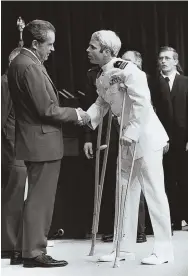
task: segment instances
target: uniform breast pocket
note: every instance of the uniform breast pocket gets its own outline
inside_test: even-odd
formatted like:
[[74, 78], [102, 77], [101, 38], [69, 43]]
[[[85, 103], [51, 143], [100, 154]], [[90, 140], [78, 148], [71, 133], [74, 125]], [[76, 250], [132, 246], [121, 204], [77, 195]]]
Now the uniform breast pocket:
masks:
[[44, 134], [48, 133], [59, 132], [61, 130], [60, 127], [58, 127], [47, 125], [41, 125], [43, 135]]

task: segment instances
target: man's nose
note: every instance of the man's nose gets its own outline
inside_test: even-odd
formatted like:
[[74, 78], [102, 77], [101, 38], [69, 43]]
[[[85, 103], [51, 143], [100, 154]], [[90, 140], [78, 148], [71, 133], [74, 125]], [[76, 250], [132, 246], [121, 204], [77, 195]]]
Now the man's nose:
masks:
[[86, 52], [89, 52], [89, 46], [86, 50]]
[[55, 50], [54, 46], [51, 46], [51, 51], [55, 51]]

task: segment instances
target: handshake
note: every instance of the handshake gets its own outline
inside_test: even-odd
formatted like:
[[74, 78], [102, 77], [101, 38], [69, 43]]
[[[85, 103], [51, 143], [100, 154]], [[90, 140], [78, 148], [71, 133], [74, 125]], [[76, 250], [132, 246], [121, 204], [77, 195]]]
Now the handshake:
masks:
[[77, 108], [77, 111], [80, 117], [79, 119], [78, 117], [78, 125], [82, 125], [80, 126], [88, 124], [90, 120], [90, 116], [86, 113], [88, 112], [86, 112], [81, 108]]

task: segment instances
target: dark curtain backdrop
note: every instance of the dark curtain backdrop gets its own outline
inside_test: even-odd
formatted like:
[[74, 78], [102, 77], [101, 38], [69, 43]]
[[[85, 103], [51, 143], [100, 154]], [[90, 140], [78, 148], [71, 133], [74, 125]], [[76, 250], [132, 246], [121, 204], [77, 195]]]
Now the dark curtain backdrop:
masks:
[[[144, 62], [144, 70], [151, 75], [156, 73], [156, 60], [158, 51], [160, 46], [168, 45], [174, 47], [178, 52], [180, 57], [180, 61], [187, 75], [188, 75], [188, 2], [119, 2], [115, 1], [111, 2], [78, 2], [47, 2], [32, 2], [2, 2], [1, 43], [2, 73], [6, 70], [8, 56], [11, 50], [17, 47], [19, 39], [19, 32], [16, 25], [17, 20], [20, 15], [24, 19], [26, 23], [34, 19], [42, 19], [50, 21], [56, 27], [56, 33], [55, 52], [50, 57], [46, 64], [47, 69], [58, 89], [64, 88], [72, 93], [76, 95], [76, 90], [85, 91], [85, 84], [86, 72], [92, 66], [88, 63], [86, 51], [92, 33], [97, 30], [104, 29], [110, 29], [116, 31], [119, 35], [122, 41], [122, 47], [120, 55], [126, 50], [133, 49], [140, 51], [142, 53]], [[72, 125], [63, 127], [65, 149], [67, 153], [63, 160], [59, 179], [52, 225], [50, 235], [60, 228], [64, 228], [66, 237], [81, 237], [90, 231], [91, 225], [93, 206], [94, 184], [94, 172], [91, 167], [94, 166], [94, 161], [87, 161], [83, 154], [83, 135], [82, 130]], [[112, 190], [115, 186], [115, 180], [111, 174], [113, 170], [110, 166], [108, 176], [112, 183], [108, 183], [108, 187], [106, 187], [103, 204], [105, 208], [101, 210], [101, 217], [105, 219], [99, 229], [100, 233], [113, 232], [112, 219], [108, 211], [114, 208]], [[64, 105], [68, 105], [75, 106], [80, 103], [62, 100]]]
[[125, 50], [130, 49], [136, 49], [142, 53], [144, 62], [144, 68], [149, 74], [154, 74], [156, 70], [156, 59], [159, 47], [164, 45], [168, 45], [176, 48], [179, 54], [181, 63], [186, 75], [188, 75], [188, 10], [188, 2], [152, 2], [145, 2], [103, 1], [105, 2], [89, 1], [64, 2], [59, 1], [23, 2], [25, 1], [11, 2], [2, 2], [1, 42], [2, 40], [2, 72], [6, 69], [8, 55], [13, 48], [16, 47], [19, 39], [19, 32], [16, 25], [17, 18], [20, 16], [24, 19], [26, 23], [34, 19], [42, 19], [50, 21], [55, 27], [57, 32], [56, 34], [55, 51], [46, 64], [53, 79], [59, 89], [64, 88], [73, 93], [77, 90], [85, 90], [85, 78], [86, 72], [90, 65], [88, 64], [86, 51], [91, 34], [95, 31], [101, 29], [110, 29], [116, 31], [119, 35], [122, 41], [122, 48], [120, 54]]

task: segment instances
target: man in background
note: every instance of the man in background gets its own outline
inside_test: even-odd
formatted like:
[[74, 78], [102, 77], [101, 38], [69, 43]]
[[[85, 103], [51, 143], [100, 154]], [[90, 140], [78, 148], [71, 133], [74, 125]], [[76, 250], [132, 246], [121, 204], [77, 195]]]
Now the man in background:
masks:
[[[118, 134], [114, 120], [114, 116], [112, 119], [110, 138], [108, 157], [105, 177], [104, 184], [100, 216], [99, 233], [102, 234], [102, 240], [105, 242], [113, 242], [113, 229], [114, 213], [115, 197], [116, 169], [116, 162], [118, 151]], [[84, 152], [88, 160], [87, 159], [84, 166], [87, 166], [88, 178], [89, 183], [91, 183], [92, 193], [88, 201], [88, 206], [90, 206], [88, 216], [89, 223], [90, 229], [92, 223], [91, 219], [93, 215], [94, 188], [95, 178], [95, 157], [98, 128], [94, 131], [87, 127], [85, 127], [84, 144]], [[100, 67], [96, 65], [89, 69], [87, 73], [86, 89], [86, 93], [84, 104], [84, 110], [88, 109], [89, 106], [96, 100], [98, 95], [97, 93], [96, 82], [97, 76], [100, 70]], [[108, 120], [108, 113], [103, 120], [103, 124], [101, 138], [101, 145], [105, 144], [106, 140]], [[103, 150], [100, 155], [100, 167], [102, 167], [103, 159]]]
[[[22, 217], [22, 213], [24, 204], [24, 195], [26, 179], [27, 174], [26, 167], [23, 160], [16, 160], [15, 155], [14, 149], [15, 141], [15, 114], [8, 86], [7, 71], [2, 75], [1, 80], [1, 143], [1, 170], [2, 183], [1, 190], [2, 205], [1, 212], [1, 258], [11, 258], [16, 243], [19, 226]], [[20, 52], [21, 48], [16, 48], [9, 54], [9, 66], [12, 61]]]
[[163, 166], [164, 166], [165, 187], [168, 196], [171, 214], [172, 225], [174, 230], [181, 230], [182, 228], [181, 221], [184, 220], [188, 221], [188, 206], [187, 202], [188, 186], [187, 170], [188, 168], [188, 157], [187, 159], [188, 151], [188, 77], [181, 75], [182, 71], [179, 63], [178, 54], [172, 47], [165, 46], [160, 49], [158, 58], [159, 72], [155, 85], [155, 98], [154, 105], [156, 109], [156, 112], [166, 131], [168, 133], [169, 139], [168, 147], [164, 156]]

